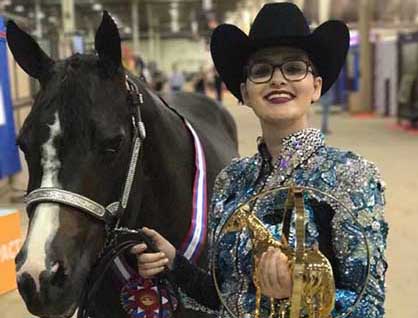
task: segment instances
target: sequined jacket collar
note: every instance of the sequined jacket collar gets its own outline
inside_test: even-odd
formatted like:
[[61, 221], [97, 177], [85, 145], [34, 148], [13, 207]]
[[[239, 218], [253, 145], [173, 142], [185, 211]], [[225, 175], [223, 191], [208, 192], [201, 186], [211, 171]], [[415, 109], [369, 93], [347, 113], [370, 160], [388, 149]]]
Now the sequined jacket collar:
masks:
[[307, 128], [293, 133], [282, 139], [282, 149], [279, 156], [276, 158], [272, 158], [264, 141], [263, 137], [259, 137], [257, 140], [258, 155], [264, 163], [268, 164], [273, 169], [287, 170], [290, 172], [303, 162], [313, 155], [319, 148], [325, 145], [324, 137], [320, 130], [312, 128]]

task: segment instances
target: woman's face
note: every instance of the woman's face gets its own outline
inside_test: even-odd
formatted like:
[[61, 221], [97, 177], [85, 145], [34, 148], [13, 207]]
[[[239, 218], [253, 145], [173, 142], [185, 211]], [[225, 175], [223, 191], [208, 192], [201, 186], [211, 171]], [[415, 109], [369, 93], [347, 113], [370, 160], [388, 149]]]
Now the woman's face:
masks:
[[[322, 79], [318, 76], [313, 76], [311, 66], [305, 78], [297, 81], [291, 81], [286, 79], [281, 72], [279, 67], [276, 67], [272, 77], [268, 82], [256, 84], [247, 77], [246, 82], [241, 84], [241, 91], [244, 103], [251, 108], [263, 123], [271, 125], [282, 125], [306, 119], [312, 102], [316, 102], [320, 97], [322, 85]], [[249, 66], [260, 61], [266, 61], [273, 65], [279, 65], [287, 61], [309, 61], [307, 54], [300, 49], [288, 47], [274, 47], [260, 50], [250, 57]], [[292, 71], [292, 67], [287, 70]]]

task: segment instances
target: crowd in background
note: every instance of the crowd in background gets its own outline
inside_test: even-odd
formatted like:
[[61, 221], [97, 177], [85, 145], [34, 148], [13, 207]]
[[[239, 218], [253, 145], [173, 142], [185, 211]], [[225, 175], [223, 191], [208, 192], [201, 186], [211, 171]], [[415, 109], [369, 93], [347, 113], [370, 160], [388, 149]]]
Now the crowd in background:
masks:
[[165, 92], [193, 91], [200, 94], [206, 95], [210, 95], [220, 101], [222, 101], [222, 93], [224, 89], [224, 85], [214, 67], [208, 67], [202, 64], [197, 71], [189, 73], [182, 70], [178, 64], [173, 64], [172, 67], [171, 72], [168, 74], [161, 70], [155, 62], [145, 63], [141, 57], [137, 56], [130, 56], [128, 61], [125, 55], [124, 60], [124, 64], [126, 68], [146, 82], [157, 92], [167, 91]]

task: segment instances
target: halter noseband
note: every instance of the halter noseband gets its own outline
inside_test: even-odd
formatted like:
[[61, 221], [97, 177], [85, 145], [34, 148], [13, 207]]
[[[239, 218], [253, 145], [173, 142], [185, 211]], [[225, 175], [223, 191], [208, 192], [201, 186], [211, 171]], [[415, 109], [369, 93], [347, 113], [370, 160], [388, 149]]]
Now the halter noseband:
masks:
[[133, 129], [134, 133], [132, 143], [131, 158], [122, 193], [119, 200], [108, 205], [106, 207], [82, 195], [62, 189], [50, 187], [42, 187], [34, 190], [25, 197], [25, 202], [28, 207], [34, 204], [47, 202], [48, 203], [58, 203], [76, 208], [92, 216], [108, 225], [120, 220], [126, 209], [130, 194], [142, 143], [146, 137], [145, 127], [141, 117], [140, 105], [144, 103], [142, 94], [135, 83], [126, 75], [126, 86], [128, 93], [128, 103], [130, 107]]

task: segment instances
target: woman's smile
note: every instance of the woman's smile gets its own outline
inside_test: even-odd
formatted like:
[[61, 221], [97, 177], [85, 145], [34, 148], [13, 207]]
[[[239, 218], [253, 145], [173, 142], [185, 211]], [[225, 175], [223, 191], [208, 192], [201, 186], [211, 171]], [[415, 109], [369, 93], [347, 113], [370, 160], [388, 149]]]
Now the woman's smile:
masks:
[[264, 101], [265, 99], [268, 103], [275, 104], [283, 104], [288, 102], [294, 99], [296, 96], [292, 93], [288, 91], [284, 90], [273, 90], [264, 96]]

